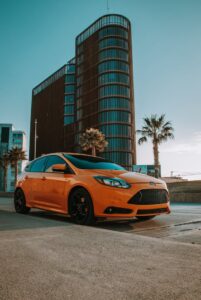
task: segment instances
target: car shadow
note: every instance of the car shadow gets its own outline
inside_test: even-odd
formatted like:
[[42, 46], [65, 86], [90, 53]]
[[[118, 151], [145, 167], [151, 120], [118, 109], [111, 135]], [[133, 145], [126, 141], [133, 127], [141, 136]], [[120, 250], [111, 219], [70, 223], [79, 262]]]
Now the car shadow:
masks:
[[[10, 210], [4, 210], [0, 209], [0, 231], [11, 230], [25, 229], [44, 228], [62, 226], [70, 226], [74, 225], [69, 216], [58, 214], [52, 212], [35, 209], [30, 212], [30, 213], [25, 215], [16, 213], [14, 209]], [[119, 220], [97, 220], [93, 227], [109, 230], [125, 232], [134, 229], [134, 224], [142, 222], [136, 219], [129, 219]]]
[[44, 228], [53, 227], [68, 226], [72, 225], [72, 224], [69, 217], [55, 214], [50, 212], [42, 211], [33, 211], [28, 214], [24, 215], [25, 214], [19, 214], [12, 210], [2, 210], [1, 208], [0, 213], [0, 231], [16, 230], [23, 229], [31, 229]]

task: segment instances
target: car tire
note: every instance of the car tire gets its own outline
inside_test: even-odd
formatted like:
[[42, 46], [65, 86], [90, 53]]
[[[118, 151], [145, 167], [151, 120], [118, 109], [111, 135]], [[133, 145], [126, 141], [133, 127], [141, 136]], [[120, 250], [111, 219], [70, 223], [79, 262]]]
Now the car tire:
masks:
[[68, 206], [69, 208], [68, 212], [73, 222], [80, 225], [93, 225], [95, 221], [93, 204], [89, 193], [83, 188], [77, 188], [70, 194]]
[[26, 206], [26, 201], [24, 193], [22, 190], [23, 189], [17, 189], [14, 194], [14, 203], [15, 211], [18, 213], [25, 214], [29, 213], [30, 209], [30, 208]]
[[137, 216], [136, 218], [139, 220], [143, 221], [152, 219], [156, 216]]

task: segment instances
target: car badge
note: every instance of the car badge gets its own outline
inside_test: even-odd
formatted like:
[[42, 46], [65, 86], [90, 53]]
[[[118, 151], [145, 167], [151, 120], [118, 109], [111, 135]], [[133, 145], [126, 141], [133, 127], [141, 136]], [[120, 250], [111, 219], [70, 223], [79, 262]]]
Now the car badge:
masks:
[[153, 182], [149, 182], [149, 184], [155, 186], [157, 184]]

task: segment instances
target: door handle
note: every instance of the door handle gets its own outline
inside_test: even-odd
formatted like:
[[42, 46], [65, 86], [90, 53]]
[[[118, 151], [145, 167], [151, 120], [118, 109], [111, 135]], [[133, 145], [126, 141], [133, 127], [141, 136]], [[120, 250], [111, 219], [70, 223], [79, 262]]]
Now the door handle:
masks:
[[42, 180], [46, 180], [46, 177], [44, 176], [43, 175]]

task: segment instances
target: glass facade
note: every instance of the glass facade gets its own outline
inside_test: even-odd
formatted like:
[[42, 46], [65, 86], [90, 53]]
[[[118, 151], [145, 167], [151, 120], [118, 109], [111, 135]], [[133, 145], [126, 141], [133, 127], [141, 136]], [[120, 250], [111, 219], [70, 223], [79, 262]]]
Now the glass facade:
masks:
[[100, 63], [98, 67], [98, 71], [99, 73], [109, 71], [115, 71], [113, 70], [117, 71], [129, 73], [129, 64], [126, 62], [115, 60], [111, 60], [107, 61]]
[[129, 88], [125, 86], [121, 86], [116, 84], [117, 85], [108, 85], [100, 88], [99, 91], [99, 97], [105, 97], [114, 95], [130, 97], [130, 90]]
[[[107, 15], [100, 18], [96, 21], [89, 27], [79, 35], [76, 39], [76, 44], [78, 45], [88, 38], [90, 36], [100, 29], [111, 24], [111, 25], [115, 25], [123, 27], [127, 29], [130, 28], [130, 22], [124, 17], [120, 15]], [[124, 37], [128, 38], [128, 32], [123, 29], [122, 28], [113, 26], [114, 27], [108, 27], [101, 30], [103, 36], [106, 35], [106, 36], [111, 35], [121, 35], [122, 33], [125, 35]], [[108, 29], [110, 29], [109, 31], [113, 32], [109, 34]], [[106, 29], [106, 33], [105, 31]], [[127, 32], [127, 36], [126, 34]]]
[[129, 123], [131, 122], [131, 113], [127, 111], [124, 111], [120, 110], [116, 111], [112, 110], [113, 111], [109, 111], [101, 112], [99, 114], [99, 123], [104, 123], [115, 122], [115, 120], [118, 124], [118, 122]]
[[112, 36], [119, 36], [123, 38], [128, 39], [128, 31], [120, 27], [111, 26], [109, 27], [110, 26], [106, 27], [99, 31], [99, 37], [100, 39], [105, 37]]
[[114, 38], [110, 37], [109, 38], [105, 38], [99, 42], [99, 48], [100, 50], [104, 48], [113, 47], [118, 47], [128, 50], [128, 42], [125, 40], [121, 38], [116, 38], [118, 37]]
[[130, 125], [118, 124], [104, 124], [106, 125], [102, 125], [99, 127], [100, 131], [104, 132], [105, 135], [109, 137], [112, 136], [121, 136], [130, 137], [131, 135], [131, 127]]
[[64, 116], [64, 124], [67, 125], [73, 123], [74, 123], [74, 116]]
[[70, 124], [75, 122], [75, 116], [74, 118], [75, 110], [75, 100], [76, 84], [75, 69], [76, 71], [75, 64], [75, 59], [71, 59], [73, 60], [69, 61], [66, 68], [65, 83], [64, 94], [65, 92], [64, 99], [64, 125]]
[[111, 98], [107, 98], [101, 99], [99, 101], [99, 111], [103, 110], [112, 109], [119, 108], [126, 109], [130, 111], [130, 100], [127, 98], [120, 98], [109, 97]]
[[100, 75], [98, 79], [99, 83], [99, 85], [104, 85], [108, 83], [121, 83], [129, 85], [129, 76], [126, 74], [121, 73], [117, 72], [110, 72], [112, 73], [107, 73]]
[[107, 50], [102, 50], [99, 54], [99, 61], [101, 61], [107, 59], [113, 58], [118, 59], [120, 59], [124, 61], [128, 62], [128, 52], [124, 50], [118, 49], [105, 49]]
[[126, 138], [111, 138], [109, 137], [107, 138], [108, 144], [107, 150], [126, 150], [131, 148], [131, 140]]

